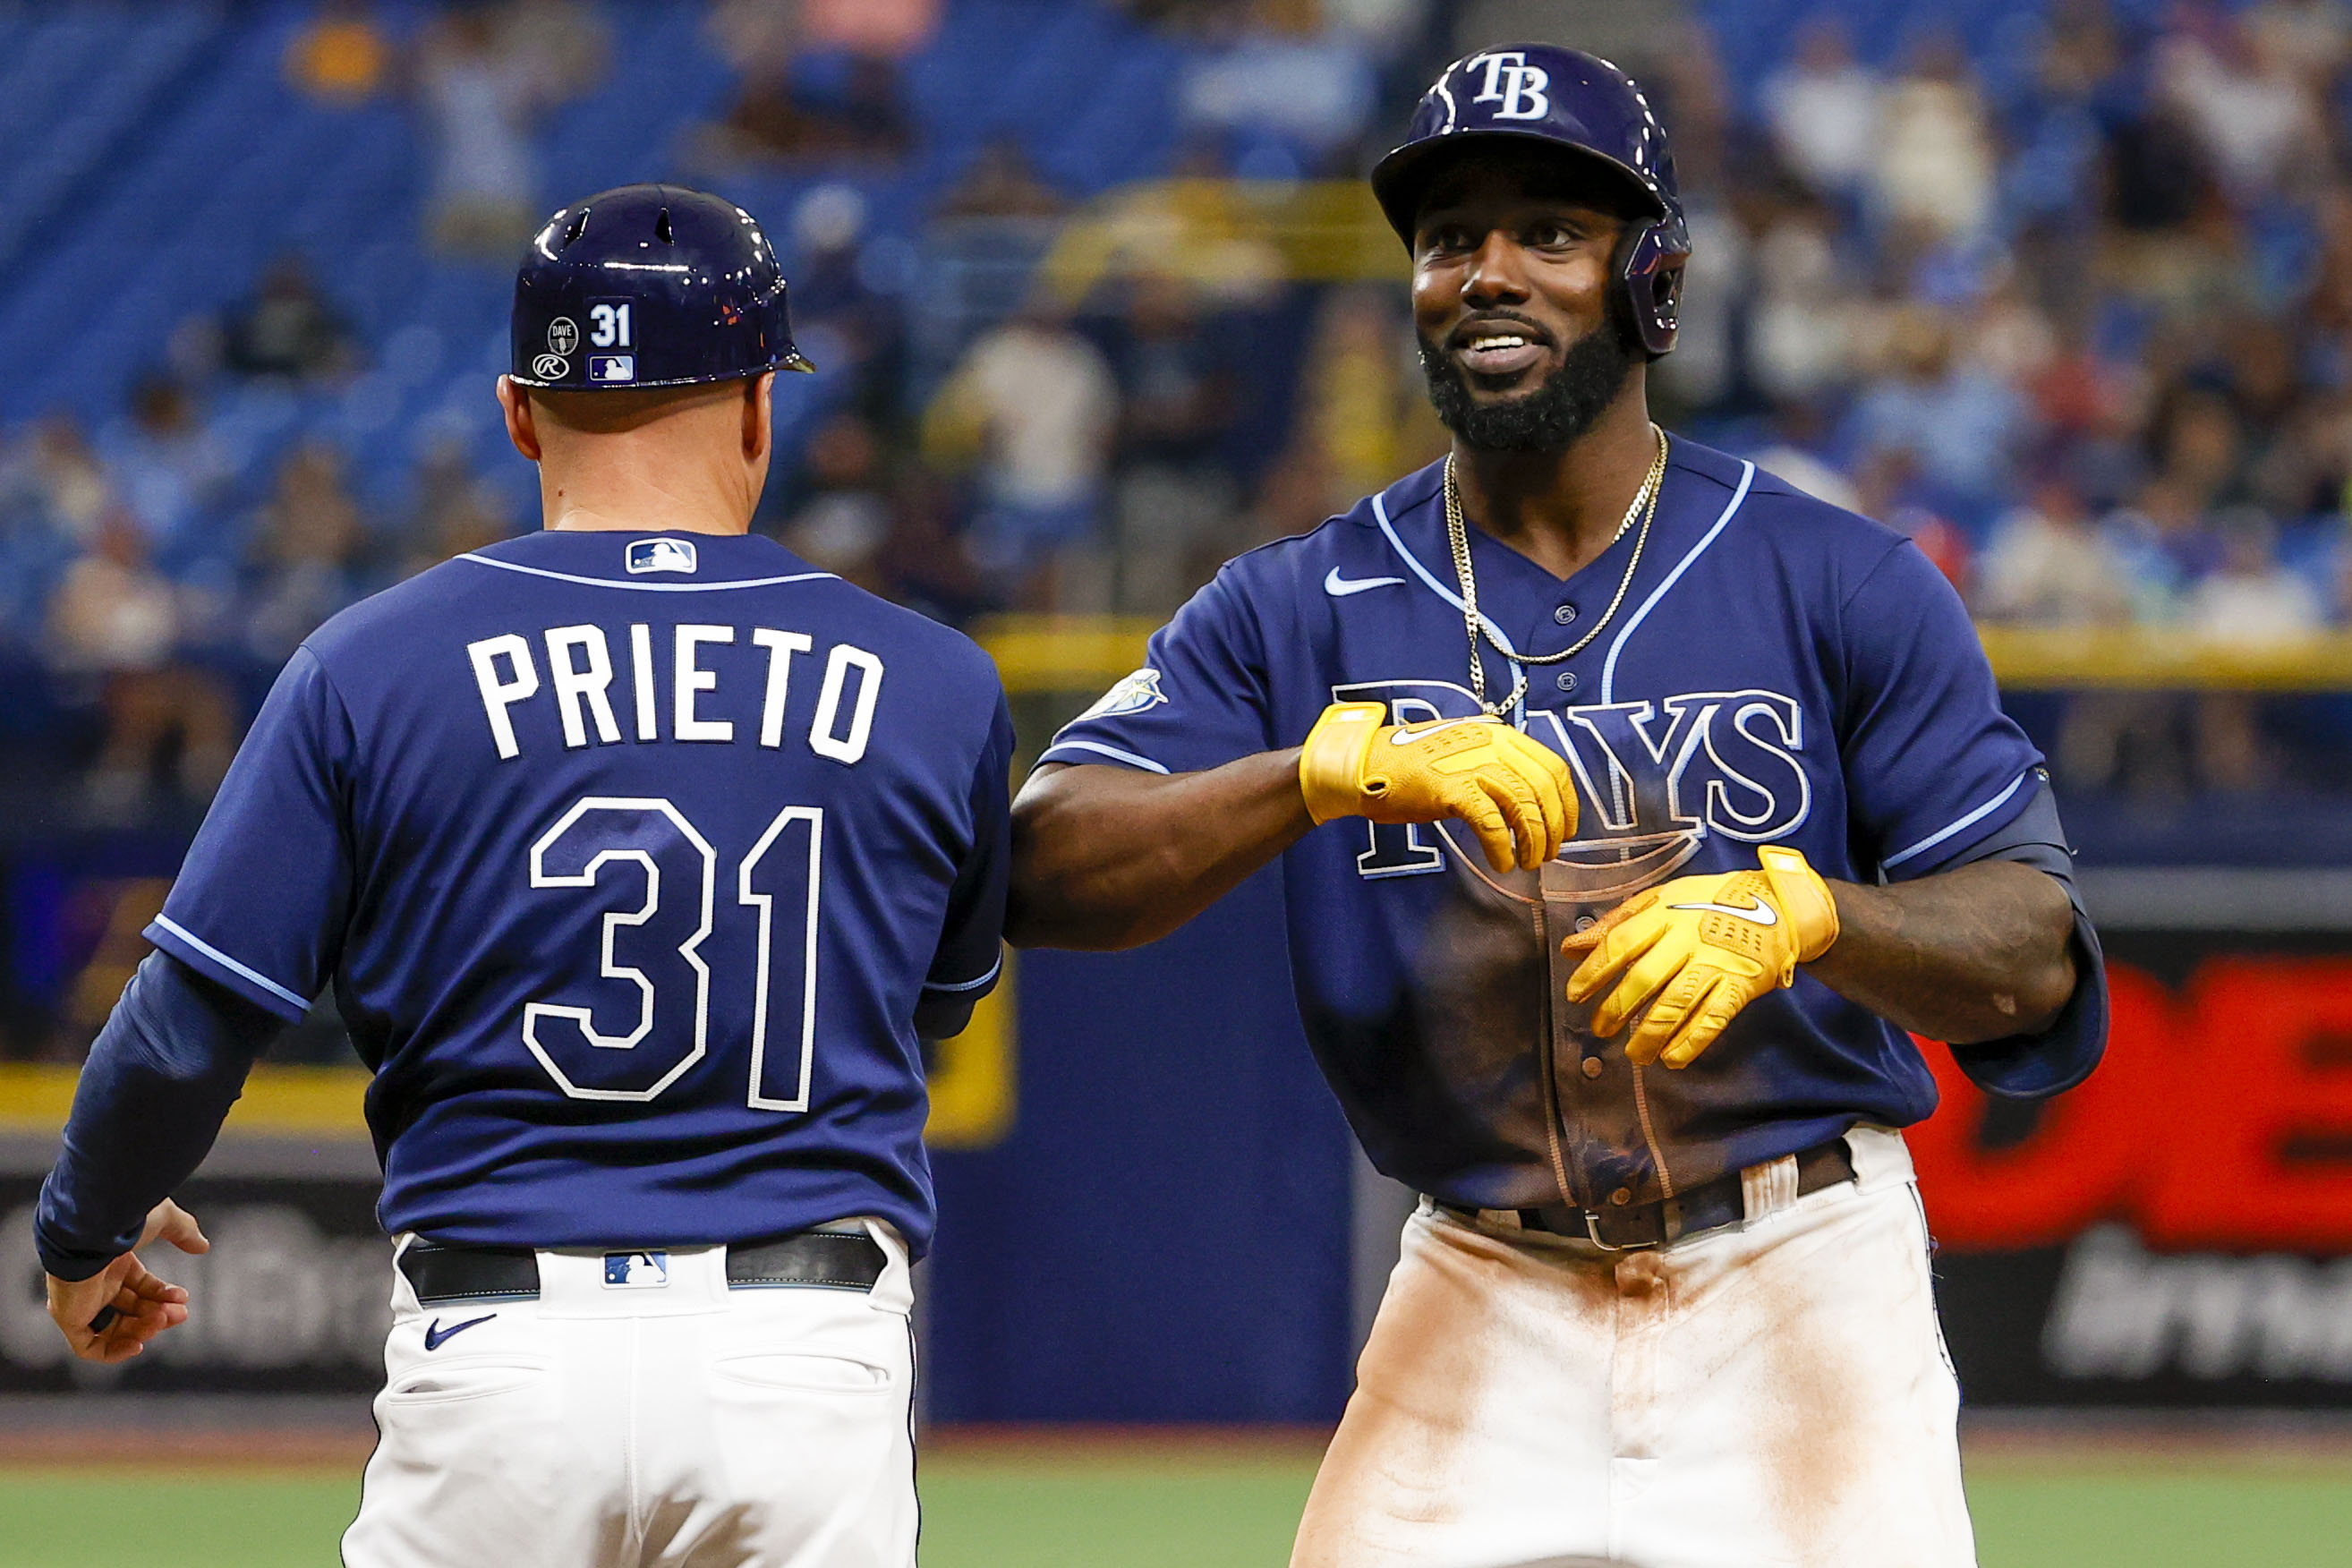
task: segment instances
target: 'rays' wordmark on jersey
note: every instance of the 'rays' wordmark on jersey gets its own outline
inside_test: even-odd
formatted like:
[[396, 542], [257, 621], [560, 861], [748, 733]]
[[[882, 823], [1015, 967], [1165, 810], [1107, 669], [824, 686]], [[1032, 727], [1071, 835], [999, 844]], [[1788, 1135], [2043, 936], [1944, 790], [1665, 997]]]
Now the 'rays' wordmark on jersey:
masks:
[[[1946, 867], [2011, 821], [2033, 797], [2040, 754], [2005, 714], [1959, 598], [1918, 550], [1894, 531], [1813, 500], [1751, 465], [1677, 437], [1646, 555], [1614, 622], [1574, 659], [1541, 668], [1512, 721], [1568, 758], [1581, 801], [1580, 837], [1538, 874], [1492, 875], [1459, 824], [1391, 826], [1343, 819], [1313, 831], [1286, 856], [1285, 884], [1296, 983], [1307, 1035], [1375, 1165], [1422, 1191], [1463, 1206], [1517, 1209], [1560, 1201], [1532, 1042], [1550, 1033], [1571, 1198], [1581, 1205], [1655, 1200], [1724, 1173], [1812, 1146], [1858, 1120], [1904, 1126], [1933, 1109], [1934, 1083], [1916, 1047], [1895, 1028], [1807, 976], [1748, 1006], [1698, 1063], [1680, 1072], [1634, 1068], [1562, 1001], [1559, 938], [1633, 892], [1672, 875], [1753, 868], [1759, 843], [1789, 843], [1833, 879], [1906, 879]], [[1397, 723], [1475, 715], [1434, 465], [1306, 534], [1234, 561], [1153, 639], [1148, 666], [1055, 737], [1044, 760], [1184, 773], [1300, 742], [1332, 700], [1382, 700]], [[1536, 656], [1571, 646], [1626, 569], [1626, 538], [1566, 582], [1485, 533], [1472, 531], [1482, 612], [1502, 647]], [[1488, 689], [1508, 690], [1515, 671], [1489, 652]], [[2076, 1049], [2066, 1030], [2036, 1049]]]

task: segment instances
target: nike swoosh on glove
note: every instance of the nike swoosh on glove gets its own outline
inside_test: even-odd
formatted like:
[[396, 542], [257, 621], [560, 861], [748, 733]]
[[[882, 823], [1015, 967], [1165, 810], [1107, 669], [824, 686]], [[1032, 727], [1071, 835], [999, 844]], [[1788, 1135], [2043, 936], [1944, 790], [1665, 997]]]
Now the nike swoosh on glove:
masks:
[[1564, 954], [1587, 954], [1566, 984], [1567, 999], [1580, 1004], [1608, 992], [1592, 1015], [1591, 1028], [1595, 1037], [1612, 1037], [1645, 1005], [1648, 1010], [1626, 1042], [1626, 1057], [1638, 1066], [1662, 1059], [1670, 1069], [1686, 1066], [1706, 1049], [1741, 1009], [1764, 994], [1791, 984], [1797, 964], [1819, 958], [1835, 942], [1839, 930], [1836, 907], [1826, 885], [1797, 849], [1773, 845], [1761, 849], [1759, 869], [1677, 879], [1638, 895], [1562, 942]]
[[1553, 856], [1578, 826], [1578, 800], [1567, 764], [1557, 753], [1499, 721], [1485, 716], [1399, 726], [1386, 726], [1387, 705], [1378, 702], [1341, 702], [1327, 707], [1307, 739], [1300, 761], [1300, 786], [1310, 815], [1318, 825], [1348, 816], [1382, 823], [1420, 823], [1456, 816], [1470, 825], [1495, 870], [1534, 869]]

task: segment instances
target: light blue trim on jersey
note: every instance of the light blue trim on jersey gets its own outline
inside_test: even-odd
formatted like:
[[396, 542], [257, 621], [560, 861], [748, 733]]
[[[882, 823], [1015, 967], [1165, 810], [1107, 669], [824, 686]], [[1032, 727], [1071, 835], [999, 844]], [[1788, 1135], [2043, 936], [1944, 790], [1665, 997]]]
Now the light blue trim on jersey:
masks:
[[631, 591], [672, 592], [702, 592], [760, 587], [835, 577], [838, 574], [819, 571], [758, 579], [702, 583], [656, 583], [618, 581], [562, 572], [503, 561], [473, 552], [464, 552], [456, 559], [499, 569], [575, 584]]
[[310, 1001], [265, 976], [200, 939], [168, 917], [159, 913], [153, 921], [222, 966], [307, 1013], [310, 1005]]
[[1103, 743], [1081, 739], [1073, 741], [1057, 741], [1048, 747], [1039, 759], [1040, 763], [1052, 759], [1055, 752], [1065, 750], [1084, 750], [1099, 753], [1159, 774], [1167, 775], [1171, 771], [1165, 766], [1146, 757]]
[[972, 991], [988, 985], [999, 976], [1003, 966], [1003, 956], [1001, 949], [996, 961], [982, 976], [961, 983], [940, 983], [926, 981], [920, 988], [929, 991], [958, 993]]
[[1991, 799], [1936, 833], [1895, 854], [1881, 859], [1881, 868], [1892, 868], [1935, 847], [1981, 819], [2005, 804], [2033, 773], [2029, 769], [2009, 786]]
[[1720, 534], [1738, 510], [1749, 492], [1757, 470], [1753, 462], [1742, 461], [1740, 479], [1719, 518], [1639, 606], [1616, 637], [1604, 661], [1601, 685], [1601, 703], [1607, 704], [1613, 700], [1613, 676], [1618, 658], [1629, 638], [1664, 595]]
[[[1392, 527], [1386, 510], [1383, 493], [1376, 493], [1370, 499], [1377, 525], [1393, 549], [1423, 584], [1458, 611], [1467, 612], [1465, 601], [1454, 592], [1447, 588], [1411, 553]], [[1497, 625], [1481, 610], [1478, 619], [1505, 654], [1517, 682], [1524, 669], [1514, 646]], [[1524, 694], [1515, 709], [1515, 723], [1521, 729], [1525, 728], [1526, 703]]]

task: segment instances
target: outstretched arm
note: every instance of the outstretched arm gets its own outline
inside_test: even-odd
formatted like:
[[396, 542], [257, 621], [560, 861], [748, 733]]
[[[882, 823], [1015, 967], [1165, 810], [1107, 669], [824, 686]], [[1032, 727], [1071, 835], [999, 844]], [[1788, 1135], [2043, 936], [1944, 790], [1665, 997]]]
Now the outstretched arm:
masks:
[[1805, 969], [1838, 994], [1913, 1033], [1960, 1045], [2039, 1032], [2050, 1026], [2074, 994], [2078, 979], [2073, 943], [2074, 914], [2066, 891], [2056, 879], [2030, 865], [1986, 859], [1904, 883], [1881, 887], [1832, 881], [1841, 928], [1836, 942]]
[[1091, 764], [1041, 768], [1024, 789], [1014, 809], [1014, 874], [1009, 930], [1017, 944], [1124, 948], [1164, 936], [1318, 825], [1348, 816], [1396, 824], [1460, 818], [1472, 829], [1495, 869], [1536, 869], [1573, 830], [1577, 820], [1575, 790], [1562, 759], [1509, 726], [1485, 716], [1391, 726], [1381, 702], [1339, 702], [1328, 707], [1300, 748], [1256, 753], [1213, 769], [1157, 775]]
[[1286, 848], [1314, 826], [1298, 783], [1298, 749], [1255, 754], [1204, 772], [1160, 775], [1108, 765], [1044, 763], [1033, 773], [1013, 805], [1013, 875], [1005, 931], [1013, 944], [1108, 951], [1140, 945], [1176, 929]]

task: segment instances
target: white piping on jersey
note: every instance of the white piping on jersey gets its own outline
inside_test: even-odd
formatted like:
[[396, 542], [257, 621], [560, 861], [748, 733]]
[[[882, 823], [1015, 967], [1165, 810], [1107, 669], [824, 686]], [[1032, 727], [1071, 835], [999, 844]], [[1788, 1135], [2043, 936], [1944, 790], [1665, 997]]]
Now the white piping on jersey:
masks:
[[[1714, 524], [1644, 599], [1612, 640], [1603, 664], [1599, 700], [1604, 706], [1613, 701], [1613, 677], [1617, 660], [1629, 637], [1663, 597], [1723, 531], [1742, 504], [1749, 490], [1756, 470], [1753, 462], [1743, 461], [1740, 479], [1727, 504]], [[1628, 809], [1626, 776], [1613, 766], [1610, 771], [1613, 806], [1622, 818]]]
[[1656, 605], [1725, 529], [1748, 496], [1757, 469], [1752, 462], [1743, 461], [1740, 479], [1719, 518], [1638, 607], [1618, 633], [1604, 661], [1601, 687], [1601, 700], [1604, 705], [1613, 700], [1613, 674], [1617, 660], [1629, 638]]
[[1097, 742], [1081, 740], [1056, 741], [1041, 754], [1039, 762], [1051, 760], [1055, 752], [1074, 749], [1094, 752], [1162, 775], [1170, 774], [1171, 770], [1160, 763], [1143, 756]]
[[[1386, 512], [1383, 495], [1376, 492], [1370, 499], [1376, 523], [1392, 548], [1422, 583], [1459, 612], [1466, 608], [1461, 596], [1447, 588], [1412, 554], [1394, 530]], [[1478, 618], [1506, 656], [1516, 679], [1524, 667], [1519, 662], [1516, 648], [1501, 629], [1482, 610]], [[1524, 730], [1526, 708], [1524, 694], [1514, 710], [1514, 723]]]
[[196, 936], [166, 916], [158, 913], [154, 921], [201, 952], [236, 974], [262, 987], [308, 1014], [310, 1002], [226, 954]]
[[2012, 796], [2033, 773], [2029, 769], [2010, 785], [1990, 800], [1936, 833], [1891, 856], [1884, 858], [1881, 862], [1882, 869], [1894, 868], [1933, 847], [1996, 810]]
[[758, 579], [702, 583], [654, 583], [618, 581], [556, 571], [499, 560], [474, 552], [463, 552], [455, 559], [503, 570], [587, 585], [634, 591], [671, 592], [702, 592], [759, 587], [836, 577], [837, 574], [817, 571]]
[[923, 990], [958, 993], [971, 991], [986, 985], [997, 978], [1003, 966], [1003, 956], [1001, 950], [995, 962], [982, 975], [968, 981], [957, 983], [940, 983], [927, 981], [921, 986]]

